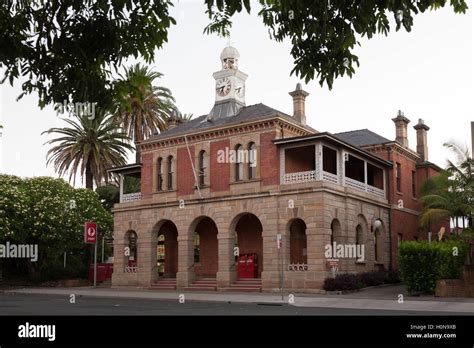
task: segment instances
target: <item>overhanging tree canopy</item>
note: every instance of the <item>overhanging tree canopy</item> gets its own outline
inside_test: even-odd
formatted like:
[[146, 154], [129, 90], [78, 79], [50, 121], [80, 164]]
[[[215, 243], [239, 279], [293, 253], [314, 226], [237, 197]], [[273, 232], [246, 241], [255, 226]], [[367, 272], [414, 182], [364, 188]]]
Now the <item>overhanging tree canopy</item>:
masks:
[[[167, 42], [169, 28], [176, 23], [169, 13], [172, 1], [134, 0], [56, 0], [44, 1], [6, 0], [0, 4], [0, 66], [5, 68], [5, 78], [12, 82], [21, 77], [29, 78], [22, 86], [23, 93], [38, 92], [40, 107], [53, 102], [73, 101], [80, 102], [98, 102], [104, 106], [112, 100], [113, 91], [109, 68], [117, 68], [124, 58], [141, 56], [148, 64], [153, 60], [155, 49], [160, 48]], [[307, 82], [318, 77], [321, 86], [325, 83], [331, 88], [335, 78], [346, 74], [351, 76], [355, 73], [354, 66], [359, 64], [358, 58], [352, 52], [360, 37], [371, 37], [378, 33], [388, 34], [390, 30], [389, 18], [395, 18], [396, 31], [403, 26], [408, 32], [412, 28], [414, 16], [429, 9], [437, 9], [447, 5], [447, 0], [365, 0], [357, 1], [335, 0], [259, 0], [261, 8], [258, 14], [269, 29], [270, 37], [278, 42], [289, 38], [293, 46], [291, 52], [295, 64], [292, 72]], [[232, 16], [244, 10], [251, 12], [250, 0], [205, 0], [210, 21], [204, 32], [228, 35]], [[465, 13], [467, 6], [465, 0], [450, 0], [450, 4], [456, 13]]]

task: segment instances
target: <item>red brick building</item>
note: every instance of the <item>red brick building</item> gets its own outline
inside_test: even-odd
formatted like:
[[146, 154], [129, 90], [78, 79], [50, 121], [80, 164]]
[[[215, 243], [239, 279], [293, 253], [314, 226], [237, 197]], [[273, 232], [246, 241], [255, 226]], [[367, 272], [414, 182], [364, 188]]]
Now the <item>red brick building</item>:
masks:
[[[235, 48], [226, 47], [221, 54], [222, 69], [213, 74], [216, 81], [216, 102], [209, 113], [183, 124], [173, 121], [169, 130], [141, 142], [141, 163], [111, 170], [123, 177], [134, 176], [141, 178], [141, 193], [123, 192], [121, 184], [121, 202], [114, 207], [114, 285], [155, 286], [163, 288], [250, 289], [277, 290], [283, 285], [286, 289], [310, 292], [319, 290], [325, 278], [332, 274], [328, 264], [327, 248], [341, 246], [344, 253], [338, 256], [338, 272], [360, 272], [396, 266], [397, 246], [400, 240], [426, 238], [427, 232], [417, 228], [420, 209], [418, 190], [423, 180], [439, 172], [439, 168], [428, 161], [426, 134], [429, 129], [421, 119], [415, 127], [417, 134], [417, 151], [409, 149], [407, 134], [409, 120], [400, 112], [395, 119], [396, 140], [389, 140], [366, 129], [335, 134], [317, 131], [306, 124], [305, 99], [308, 95], [299, 84], [292, 93], [294, 112], [291, 116], [262, 104], [245, 106], [245, 84], [247, 77], [238, 67], [239, 55]], [[364, 255], [351, 255], [354, 250], [360, 250]]]

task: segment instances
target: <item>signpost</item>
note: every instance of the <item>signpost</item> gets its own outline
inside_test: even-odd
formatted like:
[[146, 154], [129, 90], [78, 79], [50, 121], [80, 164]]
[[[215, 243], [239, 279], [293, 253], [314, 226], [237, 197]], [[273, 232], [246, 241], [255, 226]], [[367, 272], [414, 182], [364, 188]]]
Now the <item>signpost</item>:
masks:
[[335, 278], [338, 270], [339, 264], [339, 259], [328, 259], [327, 262], [327, 266], [331, 269], [333, 278]]
[[97, 274], [97, 224], [94, 222], [86, 222], [85, 225], [85, 243], [88, 244], [93, 244], [95, 245], [94, 250], [94, 283], [93, 287], [95, 288], [96, 286]]
[[283, 245], [282, 238], [282, 234], [277, 234], [277, 239], [276, 237], [278, 253], [281, 264], [280, 267], [280, 280], [281, 296], [282, 302], [284, 299], [284, 279], [283, 264], [282, 245]]

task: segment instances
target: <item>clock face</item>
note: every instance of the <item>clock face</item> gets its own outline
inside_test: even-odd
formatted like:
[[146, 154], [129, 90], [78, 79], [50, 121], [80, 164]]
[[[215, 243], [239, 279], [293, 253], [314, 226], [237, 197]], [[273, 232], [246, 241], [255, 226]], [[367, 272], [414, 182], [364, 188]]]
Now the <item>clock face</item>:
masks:
[[217, 94], [221, 97], [228, 95], [231, 89], [231, 83], [230, 79], [226, 78], [223, 78], [216, 81], [216, 90]]
[[245, 86], [243, 84], [239, 84], [235, 89], [236, 94], [239, 98], [243, 98], [245, 94]]

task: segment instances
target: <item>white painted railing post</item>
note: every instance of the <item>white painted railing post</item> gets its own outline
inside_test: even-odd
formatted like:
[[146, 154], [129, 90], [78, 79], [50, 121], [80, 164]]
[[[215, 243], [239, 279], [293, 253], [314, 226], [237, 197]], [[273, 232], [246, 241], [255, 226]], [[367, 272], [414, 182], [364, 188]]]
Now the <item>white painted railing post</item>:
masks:
[[123, 199], [123, 185], [124, 181], [123, 174], [119, 174], [120, 180], [119, 179], [120, 185], [119, 183], [120, 195], [120, 203], [122, 203]]

